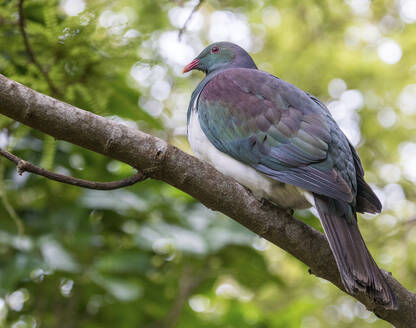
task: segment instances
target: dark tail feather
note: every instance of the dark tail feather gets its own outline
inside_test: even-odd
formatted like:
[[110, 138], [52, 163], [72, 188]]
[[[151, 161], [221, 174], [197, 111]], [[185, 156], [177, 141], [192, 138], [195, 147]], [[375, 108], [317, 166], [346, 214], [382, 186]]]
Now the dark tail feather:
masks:
[[356, 207], [356, 211], [362, 213], [380, 213], [382, 208], [381, 203], [371, 188], [364, 180], [363, 176], [357, 175], [357, 186]]
[[320, 216], [321, 222], [325, 232], [338, 267], [343, 284], [346, 289], [349, 293], [354, 294], [359, 291], [364, 292], [374, 299], [376, 303], [381, 304], [387, 309], [397, 309], [398, 305], [394, 294], [368, 250], [359, 231], [354, 210], [350, 205], [321, 195], [314, 195], [315, 205]]

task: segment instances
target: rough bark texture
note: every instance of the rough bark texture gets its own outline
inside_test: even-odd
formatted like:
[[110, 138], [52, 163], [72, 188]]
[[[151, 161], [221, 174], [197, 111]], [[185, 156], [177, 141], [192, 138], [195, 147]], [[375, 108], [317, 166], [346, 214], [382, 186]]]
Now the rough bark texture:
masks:
[[[160, 139], [75, 107], [35, 91], [7, 78], [0, 74], [0, 113], [29, 126], [50, 135], [126, 163], [140, 170], [153, 179], [159, 179], [189, 194], [211, 209], [223, 213], [274, 244], [290, 253], [308, 266], [313, 274], [329, 281], [344, 291], [334, 259], [324, 235], [290, 215], [285, 211], [269, 204], [261, 204], [243, 187], [232, 179], [221, 174], [208, 164], [200, 161]], [[379, 317], [400, 328], [416, 327], [416, 295], [409, 291], [390, 275], [386, 273], [388, 281], [398, 298], [399, 306], [398, 311], [390, 311], [374, 304], [363, 294], [353, 296]]]

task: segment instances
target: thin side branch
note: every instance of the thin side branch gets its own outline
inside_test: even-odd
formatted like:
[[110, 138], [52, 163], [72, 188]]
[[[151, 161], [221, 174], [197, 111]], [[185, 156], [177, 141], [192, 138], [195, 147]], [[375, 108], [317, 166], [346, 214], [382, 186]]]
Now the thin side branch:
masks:
[[191, 20], [196, 11], [198, 11], [198, 10], [204, 1], [205, 0], [199, 0], [199, 2], [195, 5], [190, 14], [186, 20], [182, 28], [180, 28], [178, 36], [179, 42], [181, 39], [183, 34], [186, 30], [187, 26]]
[[14, 21], [12, 21], [6, 18], [2, 17], [0, 17], [0, 25], [14, 25], [17, 23]]
[[412, 225], [416, 223], [416, 218], [414, 217], [412, 218], [411, 218], [407, 220], [402, 222], [402, 225]]
[[14, 222], [16, 226], [17, 230], [19, 236], [23, 236], [24, 232], [24, 226], [23, 222], [15, 210], [11, 205], [9, 201], [6, 193], [3, 179], [5, 166], [1, 162], [0, 164], [0, 197], [4, 207]]
[[21, 175], [25, 172], [30, 172], [47, 178], [55, 181], [63, 183], [81, 187], [89, 189], [102, 190], [112, 190], [121, 188], [129, 186], [146, 179], [146, 176], [141, 172], [127, 178], [121, 180], [109, 182], [98, 182], [85, 180], [64, 175], [51, 172], [22, 159], [19, 157], [5, 150], [0, 148], [0, 155], [8, 159], [16, 164], [17, 168], [18, 174]]
[[174, 300], [171, 308], [163, 322], [161, 327], [166, 328], [174, 328], [178, 326], [178, 323], [185, 306], [189, 298], [194, 292], [203, 282], [206, 278], [206, 272], [196, 272], [193, 268], [189, 266], [184, 266], [178, 285], [178, 291], [177, 296]]
[[39, 62], [35, 56], [32, 48], [30, 44], [28, 36], [25, 29], [25, 19], [24, 12], [23, 8], [24, 0], [19, 0], [18, 5], [18, 11], [19, 21], [18, 19], [19, 28], [23, 38], [26, 51], [30, 61], [35, 65], [43, 76], [47, 83], [51, 91], [54, 96], [62, 96], [61, 92], [58, 89], [54, 84], [49, 75], [48, 71], [44, 68], [42, 66]]

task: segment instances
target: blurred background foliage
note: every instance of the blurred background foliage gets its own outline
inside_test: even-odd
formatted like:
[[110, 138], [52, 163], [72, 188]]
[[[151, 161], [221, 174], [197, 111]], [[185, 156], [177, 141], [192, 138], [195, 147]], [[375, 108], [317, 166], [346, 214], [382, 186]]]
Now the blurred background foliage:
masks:
[[[327, 0], [323, 1], [265, 0], [204, 0], [192, 16], [179, 40], [179, 32], [198, 1], [120, 0], [26, 0], [24, 4], [25, 28], [32, 52], [38, 65], [34, 64], [25, 46], [19, 24], [18, 0], [0, 0], [0, 73], [44, 93], [163, 138], [189, 152], [186, 136], [186, 111], [191, 92], [203, 76], [198, 72], [182, 76], [181, 70], [200, 50], [213, 41], [228, 40], [238, 43], [252, 54], [260, 68], [291, 82], [325, 101], [337, 121], [360, 153], [370, 182], [383, 202], [385, 211], [379, 216], [361, 216], [360, 224], [363, 235], [377, 262], [410, 289], [416, 288], [416, 204], [416, 128], [416, 0]], [[391, 327], [366, 310], [363, 306], [328, 283], [308, 274], [305, 265], [222, 215], [209, 211], [184, 193], [157, 181], [147, 181], [125, 189], [107, 192], [86, 190], [53, 182], [27, 173], [19, 177], [14, 166], [4, 159], [0, 159], [0, 327], [289, 327]], [[120, 179], [134, 173], [129, 166], [42, 134], [1, 116], [0, 144], [23, 158], [48, 169], [86, 179], [104, 181]], [[312, 212], [304, 211], [296, 215], [320, 230], [319, 225]]]

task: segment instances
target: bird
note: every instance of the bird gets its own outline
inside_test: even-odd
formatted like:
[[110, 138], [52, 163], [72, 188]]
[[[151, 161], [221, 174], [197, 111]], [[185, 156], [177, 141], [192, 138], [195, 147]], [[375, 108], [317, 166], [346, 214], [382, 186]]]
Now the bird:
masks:
[[377, 304], [381, 304], [384, 308], [393, 310], [398, 308], [396, 296], [366, 246], [358, 227], [357, 213], [381, 213], [382, 204], [364, 178], [364, 172], [359, 156], [326, 107], [319, 99], [288, 82], [259, 69], [246, 50], [232, 42], [216, 42], [207, 47], [183, 69], [183, 73], [198, 70], [206, 74], [193, 92], [187, 112], [187, 134], [191, 149], [198, 158], [209, 163], [222, 173], [233, 178], [252, 192], [257, 199], [269, 201], [285, 209], [303, 209], [315, 206], [335, 260], [345, 290], [350, 294], [365, 293]]

